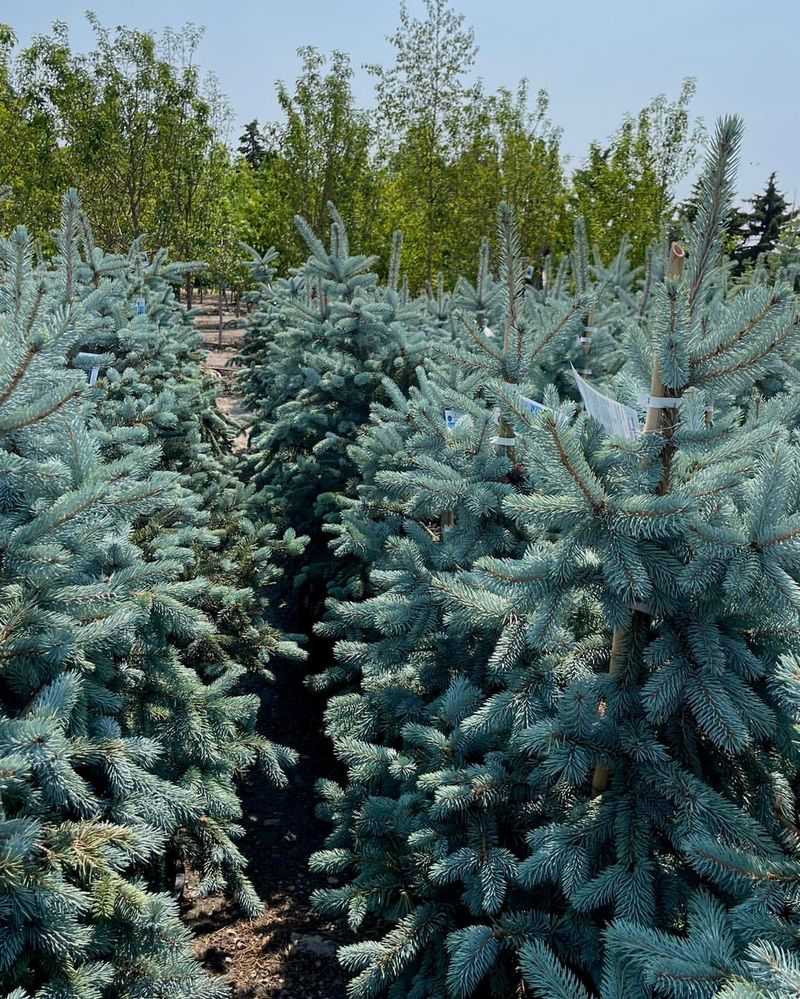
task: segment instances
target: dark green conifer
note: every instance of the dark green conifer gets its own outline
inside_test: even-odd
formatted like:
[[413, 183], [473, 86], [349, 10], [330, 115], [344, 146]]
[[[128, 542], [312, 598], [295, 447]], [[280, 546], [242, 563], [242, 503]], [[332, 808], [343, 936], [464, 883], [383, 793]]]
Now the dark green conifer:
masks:
[[799, 214], [791, 206], [777, 186], [775, 171], [770, 174], [763, 192], [749, 199], [750, 210], [742, 217], [743, 238], [741, 244], [736, 248], [734, 256], [740, 269], [752, 265], [760, 258], [765, 258], [776, 250], [784, 227]]

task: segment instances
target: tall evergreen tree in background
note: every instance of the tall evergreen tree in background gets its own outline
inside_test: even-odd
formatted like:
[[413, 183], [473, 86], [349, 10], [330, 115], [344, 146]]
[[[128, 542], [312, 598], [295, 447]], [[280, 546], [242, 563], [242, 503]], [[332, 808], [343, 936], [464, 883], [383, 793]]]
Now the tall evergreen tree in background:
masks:
[[743, 216], [743, 240], [734, 252], [734, 257], [740, 269], [753, 264], [758, 258], [766, 256], [774, 252], [778, 245], [782, 230], [797, 216], [798, 212], [792, 208], [778, 188], [776, 182], [776, 175], [774, 171], [770, 176], [763, 192], [749, 199], [750, 211]]
[[259, 122], [255, 119], [245, 125], [244, 130], [239, 138], [238, 153], [252, 169], [259, 170], [267, 154], [267, 146], [259, 126]]
[[[746, 213], [736, 205], [732, 204], [727, 209], [723, 222], [723, 243], [726, 254], [734, 255], [741, 246], [744, 236], [744, 230], [746, 222]], [[702, 177], [698, 177], [693, 185], [689, 197], [678, 206], [671, 230], [675, 236], [688, 224], [694, 223], [701, 208], [702, 196]]]

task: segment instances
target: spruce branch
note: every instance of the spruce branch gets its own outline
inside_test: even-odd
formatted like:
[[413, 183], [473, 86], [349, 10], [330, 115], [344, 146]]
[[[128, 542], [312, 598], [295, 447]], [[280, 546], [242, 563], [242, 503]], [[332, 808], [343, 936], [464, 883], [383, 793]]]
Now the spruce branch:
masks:
[[34, 358], [41, 348], [38, 343], [32, 343], [27, 348], [17, 368], [5, 389], [0, 394], [0, 406], [7, 402], [23, 378]]
[[688, 268], [688, 301], [690, 312], [694, 313], [708, 274], [716, 262], [722, 249], [721, 236], [725, 219], [733, 199], [736, 167], [743, 133], [743, 123], [738, 116], [729, 116], [719, 120], [710, 148], [707, 164], [700, 180], [701, 207], [693, 229], [692, 256]]

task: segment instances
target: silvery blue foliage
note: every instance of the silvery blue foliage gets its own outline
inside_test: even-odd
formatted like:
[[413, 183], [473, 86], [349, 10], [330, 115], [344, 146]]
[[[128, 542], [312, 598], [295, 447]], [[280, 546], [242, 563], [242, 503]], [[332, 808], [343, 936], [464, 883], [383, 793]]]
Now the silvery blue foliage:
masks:
[[[207, 978], [192, 957], [190, 934], [182, 927], [172, 895], [176, 862], [195, 867], [204, 892], [226, 891], [250, 914], [260, 911], [239, 847], [241, 808], [234, 780], [256, 762], [275, 783], [283, 784], [295, 754], [255, 733], [257, 700], [236, 690], [243, 669], [223, 631], [226, 613], [253, 603], [246, 591], [200, 575], [198, 565], [211, 562], [220, 538], [178, 455], [161, 448], [166, 421], [147, 422], [147, 393], [159, 415], [171, 411], [147, 359], [136, 357], [136, 344], [148, 340], [154, 312], [170, 308], [166, 289], [155, 279], [149, 316], [130, 307], [130, 261], [106, 258], [94, 247], [73, 192], [66, 197], [55, 258], [35, 264], [31, 239], [23, 228], [0, 243], [0, 772], [0, 992], [89, 999], [162, 994], [215, 998], [228, 994], [225, 985]], [[106, 375], [90, 388], [85, 370], [116, 364], [134, 374], [126, 378], [138, 403], [130, 408], [106, 391]], [[191, 427], [183, 437], [187, 449], [197, 440]], [[161, 323], [161, 338], [169, 340], [170, 323]], [[164, 370], [164, 383], [182, 377]]]
[[[319, 909], [344, 916], [363, 939], [341, 950], [354, 999], [515, 994], [612, 999], [789, 996], [796, 985], [800, 912], [797, 813], [800, 623], [800, 448], [790, 424], [791, 397], [754, 405], [751, 392], [777, 375], [788, 378], [800, 340], [795, 293], [780, 275], [745, 288], [730, 286], [720, 242], [742, 126], [728, 118], [718, 126], [702, 179], [703, 203], [686, 237], [686, 262], [681, 274], [654, 251], [641, 288], [632, 288], [621, 264], [612, 269], [626, 293], [612, 295], [614, 362], [601, 371], [603, 389], [636, 406], [640, 396], [671, 397], [634, 440], [610, 436], [565, 394], [555, 370], [569, 360], [575, 329], [560, 343], [553, 333], [574, 321], [579, 334], [607, 279], [578, 246], [570, 273], [552, 299], [523, 289], [512, 227], [501, 227], [501, 272], [457, 293], [461, 333], [441, 344], [439, 359], [410, 393], [394, 391], [350, 454], [362, 470], [358, 496], [345, 511], [334, 543], [369, 566], [370, 590], [362, 602], [332, 602], [321, 633], [336, 639], [334, 663], [316, 684], [334, 691], [327, 712], [328, 729], [347, 774], [344, 783], [322, 783], [323, 811], [334, 823], [329, 843], [313, 860], [314, 868], [342, 877], [342, 886], [317, 892]], [[445, 407], [465, 414], [449, 430], [442, 415]], [[521, 396], [545, 403], [534, 413]]]
[[302, 569], [294, 575], [295, 590], [305, 619], [327, 585], [341, 593], [358, 593], [361, 581], [343, 566], [332, 565], [328, 557], [326, 525], [336, 522], [342, 497], [352, 496], [357, 473], [348, 451], [368, 422], [371, 403], [385, 399], [384, 379], [387, 375], [405, 387], [413, 382], [416, 365], [429, 345], [431, 324], [420, 305], [410, 301], [399, 285], [399, 239], [395, 240], [390, 283], [382, 286], [373, 270], [375, 259], [351, 253], [345, 227], [333, 205], [330, 244], [326, 248], [301, 218], [296, 224], [311, 253], [307, 262], [287, 279], [274, 278], [274, 255], [254, 256], [253, 271], [261, 280], [259, 305], [245, 339], [241, 361], [246, 364], [242, 384], [246, 401], [254, 414], [247, 473], [259, 490], [265, 515], [282, 527], [290, 527], [311, 537]]

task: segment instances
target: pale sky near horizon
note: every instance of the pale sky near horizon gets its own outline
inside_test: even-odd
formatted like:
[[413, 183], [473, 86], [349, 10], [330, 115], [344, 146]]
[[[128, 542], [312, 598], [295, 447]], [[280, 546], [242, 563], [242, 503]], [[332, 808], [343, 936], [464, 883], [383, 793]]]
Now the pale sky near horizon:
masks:
[[[746, 131], [737, 186], [744, 196], [762, 188], [770, 171], [777, 171], [779, 184], [791, 200], [800, 200], [800, 117], [796, 63], [800, 21], [800, 0], [775, 0], [763, 6], [742, 0], [671, 0], [656, 4], [642, 0], [564, 0], [546, 3], [541, 0], [452, 0], [452, 4], [475, 30], [479, 50], [475, 72], [490, 90], [528, 77], [532, 93], [543, 87], [550, 93], [552, 121], [563, 129], [563, 148], [573, 166], [581, 161], [591, 141], [608, 139], [626, 112], [634, 112], [659, 92], [676, 97], [683, 77], [694, 76], [699, 86], [693, 109], [710, 126], [718, 115], [735, 112], [744, 116]], [[356, 72], [354, 91], [362, 106], [371, 102], [371, 81], [361, 67], [365, 62], [390, 62], [393, 53], [385, 38], [397, 25], [399, 0], [226, 0], [139, 0], [134, 5], [110, 0], [30, 0], [26, 5], [0, 0], [0, 22], [9, 22], [23, 45], [56, 19], [68, 22], [75, 48], [88, 48], [92, 37], [82, 12], [89, 6], [107, 27], [122, 23], [157, 31], [191, 21], [207, 28], [199, 53], [199, 63], [216, 74], [234, 109], [233, 136], [253, 117], [265, 121], [277, 115], [274, 80], [292, 81], [298, 72], [297, 47], [311, 44], [326, 52], [338, 48], [350, 53]], [[422, 14], [423, 0], [408, 0], [411, 13]]]

